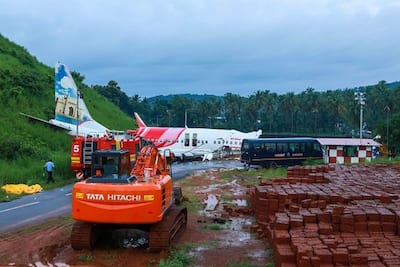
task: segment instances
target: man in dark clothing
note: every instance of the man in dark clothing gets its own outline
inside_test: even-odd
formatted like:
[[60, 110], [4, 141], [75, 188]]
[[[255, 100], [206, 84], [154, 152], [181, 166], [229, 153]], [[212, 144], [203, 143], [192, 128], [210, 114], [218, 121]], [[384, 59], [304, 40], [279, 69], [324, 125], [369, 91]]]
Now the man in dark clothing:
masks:
[[48, 175], [47, 183], [51, 182], [54, 183], [55, 181], [52, 174], [53, 174], [53, 170], [55, 167], [55, 166], [51, 159], [49, 161], [45, 163], [44, 168], [47, 171]]

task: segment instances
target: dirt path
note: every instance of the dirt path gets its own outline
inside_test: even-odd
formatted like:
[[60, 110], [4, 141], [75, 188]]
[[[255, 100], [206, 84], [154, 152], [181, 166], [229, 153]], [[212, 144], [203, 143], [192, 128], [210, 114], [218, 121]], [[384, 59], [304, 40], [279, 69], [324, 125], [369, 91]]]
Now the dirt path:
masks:
[[[265, 266], [272, 261], [270, 255], [270, 250], [264, 240], [258, 239], [256, 235], [250, 231], [254, 218], [247, 214], [248, 210], [246, 206], [247, 188], [244, 184], [248, 182], [235, 178], [224, 178], [219, 171], [200, 172], [176, 183], [181, 185], [189, 211], [188, 218], [188, 224], [185, 230], [176, 242], [176, 249], [184, 252], [190, 260], [190, 266], [237, 266], [241, 264], [245, 266]], [[120, 248], [116, 245], [112, 236], [111, 240], [107, 240], [91, 251], [87, 250], [77, 251], [73, 250], [68, 242], [73, 221], [69, 216], [63, 216], [47, 222], [0, 236], [0, 266], [6, 265], [23, 266], [158, 266], [159, 261], [168, 257], [168, 252], [150, 253], [144, 248]]]

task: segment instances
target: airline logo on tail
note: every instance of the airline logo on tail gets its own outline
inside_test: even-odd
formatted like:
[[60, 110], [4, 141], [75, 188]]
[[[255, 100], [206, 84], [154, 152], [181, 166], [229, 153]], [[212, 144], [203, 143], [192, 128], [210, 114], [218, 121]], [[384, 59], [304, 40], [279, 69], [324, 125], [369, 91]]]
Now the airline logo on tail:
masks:
[[84, 102], [78, 95], [78, 89], [66, 65], [65, 64], [57, 63], [55, 67], [55, 99], [56, 103], [55, 114], [55, 120], [76, 125], [76, 124], [87, 121], [92, 120], [92, 119]]
[[66, 130], [71, 135], [81, 135], [85, 136], [89, 135], [96, 136], [96, 135], [100, 136], [109, 131], [106, 127], [93, 120], [82, 98], [80, 97], [78, 89], [66, 65], [58, 62], [55, 66], [55, 118], [48, 121], [20, 112], [21, 114], [31, 119], [46, 123], [57, 128]]

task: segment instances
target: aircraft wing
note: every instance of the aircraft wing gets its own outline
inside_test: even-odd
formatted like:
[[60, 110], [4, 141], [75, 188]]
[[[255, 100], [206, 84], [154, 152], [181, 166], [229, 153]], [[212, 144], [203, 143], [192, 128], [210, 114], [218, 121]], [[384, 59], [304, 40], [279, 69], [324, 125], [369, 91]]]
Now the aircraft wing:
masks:
[[64, 130], [66, 131], [70, 131], [70, 128], [64, 127], [61, 125], [57, 125], [52, 123], [48, 121], [31, 115], [21, 112], [20, 111], [20, 115], [24, 116], [30, 119], [31, 120], [36, 121], [47, 124], [48, 125], [56, 129]]

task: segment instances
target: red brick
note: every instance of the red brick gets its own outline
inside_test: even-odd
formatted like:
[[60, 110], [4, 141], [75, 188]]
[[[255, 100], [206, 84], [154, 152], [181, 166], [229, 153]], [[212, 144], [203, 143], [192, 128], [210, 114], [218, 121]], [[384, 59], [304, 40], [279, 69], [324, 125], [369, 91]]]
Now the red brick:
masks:
[[344, 210], [344, 207], [342, 206], [337, 206], [333, 208], [332, 215], [342, 215]]
[[281, 261], [279, 262], [291, 263], [295, 263], [296, 261], [295, 255], [289, 245], [278, 245], [280, 244], [276, 245], [275, 254], [275, 256]]
[[314, 249], [314, 254], [320, 258], [320, 263], [323, 264], [332, 264], [333, 260], [332, 258], [332, 254], [330, 250], [328, 249]]
[[374, 208], [367, 208], [365, 211], [367, 216], [367, 220], [370, 221], [380, 221], [380, 215], [378, 211]]
[[356, 210], [354, 211], [353, 212], [354, 221], [356, 222], [365, 222], [367, 220], [367, 216], [364, 211], [360, 210]]
[[315, 256], [311, 257], [311, 262], [313, 267], [320, 267], [321, 264], [320, 259], [318, 256]]
[[363, 221], [365, 222], [361, 222], [361, 221], [359, 222], [355, 222], [354, 224], [354, 228], [355, 232], [364, 232], [368, 231], [368, 227], [367, 222]]
[[355, 264], [363, 266], [367, 266], [368, 264], [368, 255], [359, 253], [357, 253], [349, 255], [349, 260], [350, 264]]
[[349, 255], [347, 249], [334, 249], [332, 250], [333, 258], [333, 263], [335, 264], [339, 264], [348, 265], [349, 259]]
[[351, 245], [347, 246], [347, 247], [349, 254], [354, 254], [359, 252], [360, 250], [359, 246], [357, 245]]
[[322, 222], [318, 224], [319, 228], [319, 233], [323, 235], [329, 235], [333, 233], [333, 229], [331, 224]]
[[318, 208], [325, 209], [327, 205], [327, 204], [326, 200], [318, 200], [318, 204], [317, 202]]
[[389, 232], [396, 233], [397, 228], [397, 224], [393, 222], [384, 222], [380, 225], [382, 226], [382, 231], [385, 232]]
[[299, 206], [294, 204], [293, 204], [289, 206], [289, 211], [292, 212], [299, 212]]
[[297, 267], [312, 267], [311, 260], [311, 258], [306, 256], [304, 256], [302, 257], [297, 262]]
[[386, 208], [382, 207], [377, 208], [377, 209], [381, 217], [381, 221], [384, 222], [395, 222], [396, 217], [395, 214]]
[[332, 219], [331, 218], [331, 214], [329, 213], [323, 212], [325, 213], [321, 213], [317, 215], [318, 219], [318, 223], [319, 222], [331, 223]]
[[274, 231], [273, 242], [276, 242], [278, 244], [288, 244], [290, 241], [290, 236], [288, 232], [289, 231], [283, 230], [276, 230]]
[[354, 233], [355, 229], [354, 228], [354, 224], [340, 224], [340, 230], [343, 232]]
[[305, 199], [301, 201], [301, 204], [302, 208], [309, 208], [312, 201], [312, 199], [308, 199], [310, 198], [306, 199]]
[[388, 267], [380, 261], [368, 261], [368, 266], [371, 267]]
[[354, 218], [352, 214], [348, 214], [346, 215], [342, 215], [340, 218], [340, 223], [343, 224], [354, 224]]
[[339, 224], [341, 220], [341, 215], [332, 215], [332, 223], [334, 223]]
[[297, 260], [298, 260], [305, 256], [306, 257], [311, 258], [313, 255], [313, 248], [307, 244], [299, 244], [294, 251], [297, 256]]
[[367, 223], [368, 227], [368, 231], [371, 232], [382, 232], [382, 224], [379, 222], [374, 221], [370, 221]]

